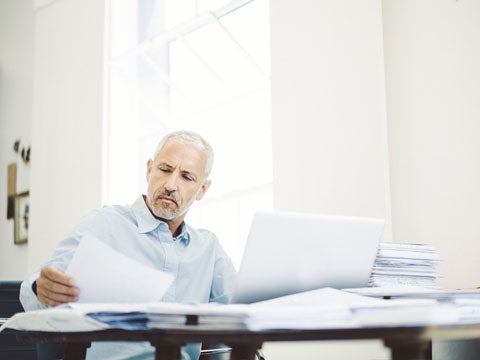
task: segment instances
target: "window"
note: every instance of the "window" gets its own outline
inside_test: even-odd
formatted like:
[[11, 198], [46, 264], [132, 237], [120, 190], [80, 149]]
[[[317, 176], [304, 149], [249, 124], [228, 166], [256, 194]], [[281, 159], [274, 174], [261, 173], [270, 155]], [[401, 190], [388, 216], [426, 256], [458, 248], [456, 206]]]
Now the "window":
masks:
[[238, 268], [253, 213], [258, 210], [267, 210], [273, 207], [271, 137], [268, 0], [219, 1], [209, 0], [115, 0], [110, 3], [109, 95], [106, 148], [106, 164], [105, 203], [131, 203], [139, 193], [145, 193], [146, 187], [145, 175], [147, 159], [151, 157], [157, 143], [166, 132], [181, 129], [189, 129], [201, 133], [214, 147], [216, 155], [212, 176], [212, 185], [204, 199], [193, 205], [186, 220], [193, 226], [207, 228], [215, 232]]

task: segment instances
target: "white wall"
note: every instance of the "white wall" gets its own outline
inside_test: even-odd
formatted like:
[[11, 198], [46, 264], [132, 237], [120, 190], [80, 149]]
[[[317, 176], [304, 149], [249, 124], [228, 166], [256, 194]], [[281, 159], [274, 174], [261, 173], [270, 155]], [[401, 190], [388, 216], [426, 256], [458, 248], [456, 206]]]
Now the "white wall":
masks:
[[32, 0], [1, 0], [0, 5], [0, 280], [17, 280], [23, 278], [27, 267], [27, 260], [28, 244], [14, 245], [14, 224], [13, 219], [7, 221], [7, 166], [11, 163], [17, 163], [17, 193], [30, 189], [30, 166], [23, 163], [20, 156], [13, 151], [13, 145], [16, 139], [21, 139], [21, 147], [30, 145], [31, 135], [33, 68], [33, 23], [34, 17]]
[[[353, 1], [320, 2], [304, 0], [299, 2], [275, 1], [271, 3], [272, 63], [272, 108], [274, 124], [275, 204], [278, 209], [354, 214], [389, 217], [392, 208], [393, 237], [394, 241], [430, 243], [435, 244], [443, 259], [439, 273], [443, 276], [439, 284], [449, 288], [477, 285], [479, 266], [474, 255], [480, 250], [480, 223], [476, 218], [480, 211], [480, 140], [480, 101], [480, 3], [476, 1], [397, 1], [393, 0], [357, 2]], [[388, 121], [385, 126], [385, 85], [386, 89]], [[387, 227], [386, 240], [391, 235]]]
[[57, 242], [63, 238], [86, 212], [101, 205], [102, 193], [102, 136], [104, 41], [105, 2], [98, 0], [57, 0], [37, 9], [35, 15], [35, 45], [34, 106], [32, 132], [32, 145], [34, 149], [31, 170], [31, 225], [29, 251], [29, 271], [34, 270], [50, 256]]
[[[390, 240], [390, 206], [386, 134], [385, 87], [383, 59], [382, 10], [379, 0], [360, 1], [352, 0], [328, 1], [302, 0], [296, 1], [276, 0], [271, 2], [273, 149], [274, 157], [274, 200], [276, 209], [283, 210], [380, 217], [388, 219], [384, 240]], [[300, 344], [266, 344], [265, 351], [266, 356], [277, 360], [294, 358], [319, 359], [389, 359], [389, 351], [376, 341], [366, 342], [339, 342]]]
[[[277, 209], [383, 216], [391, 220], [386, 236], [396, 241], [430, 243], [436, 246], [442, 258], [439, 284], [448, 288], [478, 285], [480, 239], [480, 223], [476, 218], [480, 212], [480, 124], [479, 120], [480, 110], [480, 2], [470, 1], [351, 1], [321, 2], [304, 0], [299, 2], [271, 1], [272, 67], [272, 107], [274, 124], [275, 200]], [[298, 350], [297, 358], [380, 359], [389, 356], [379, 343], [362, 343], [365, 347], [356, 352], [356, 347], [312, 344], [307, 350], [295, 345], [268, 344], [266, 353], [278, 359], [287, 359]], [[442, 359], [458, 358], [459, 354], [451, 351], [453, 347], [435, 346], [435, 357]], [[385, 96], [387, 100], [387, 124], [381, 122], [385, 117]], [[383, 69], [382, 53], [385, 57], [385, 73]], [[384, 47], [382, 43], [382, 18]]]
[[[105, 2], [97, 0], [55, 0], [49, 1], [5, 0], [0, 2], [0, 165], [3, 170], [0, 184], [3, 196], [6, 189], [6, 171], [8, 163], [18, 162], [18, 182], [17, 191], [30, 190], [30, 217], [29, 242], [25, 245], [13, 245], [13, 221], [1, 216], [0, 271], [0, 280], [18, 280], [35, 269], [50, 256], [56, 244], [88, 210], [100, 206], [102, 197], [103, 64], [104, 52]], [[32, 157], [30, 166], [25, 166], [12, 149], [13, 142], [18, 138], [32, 145]], [[6, 214], [6, 195], [0, 206], [0, 214]]]
[[394, 238], [398, 241], [428, 243], [434, 244], [443, 258], [438, 273], [443, 276], [439, 283], [447, 289], [480, 285], [480, 263], [477, 256], [480, 252], [480, 77], [480, 2], [473, 0], [460, 1], [436, 0], [421, 1], [409, 0], [384, 0], [384, 13], [386, 78], [387, 82], [393, 225]]
[[275, 207], [279, 209], [383, 217], [389, 219], [388, 174], [385, 119], [385, 102], [381, 3], [374, 0], [358, 2], [345, 0], [332, 2], [302, 0], [294, 3], [295, 12], [290, 1], [275, 1], [271, 2], [273, 123]]
[[[480, 223], [478, 219], [480, 212], [480, 66], [480, 1], [443, 1], [384, 0], [385, 57], [389, 128], [393, 230], [396, 241], [408, 241], [434, 244], [443, 258], [438, 271], [442, 277], [439, 282], [441, 286], [452, 289], [479, 285]], [[449, 360], [463, 359], [468, 360], [478, 359], [480, 345], [478, 341], [436, 342], [433, 347], [434, 359]]]

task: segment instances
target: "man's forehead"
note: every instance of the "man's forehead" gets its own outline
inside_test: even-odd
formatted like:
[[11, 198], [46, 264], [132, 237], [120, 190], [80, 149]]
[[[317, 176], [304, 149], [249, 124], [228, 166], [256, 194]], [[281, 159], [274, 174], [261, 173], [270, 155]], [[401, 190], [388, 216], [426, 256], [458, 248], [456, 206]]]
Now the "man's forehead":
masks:
[[203, 170], [204, 168], [207, 156], [206, 155], [205, 150], [194, 144], [180, 142], [172, 140], [168, 140], [159, 152], [154, 160], [158, 163], [164, 163], [170, 166], [179, 166], [195, 169], [199, 169]]
[[171, 156], [176, 156], [190, 158], [206, 158], [206, 151], [202, 148], [196, 144], [181, 141], [177, 141], [173, 139], [169, 139], [164, 145], [159, 152], [158, 155]]

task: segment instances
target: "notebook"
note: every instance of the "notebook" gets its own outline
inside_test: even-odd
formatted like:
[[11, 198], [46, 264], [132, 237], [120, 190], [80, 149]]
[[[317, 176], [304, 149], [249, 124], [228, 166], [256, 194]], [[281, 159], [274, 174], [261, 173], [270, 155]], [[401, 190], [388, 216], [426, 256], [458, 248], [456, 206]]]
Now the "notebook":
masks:
[[383, 231], [384, 219], [284, 212], [259, 212], [254, 215], [238, 274], [237, 280], [231, 303], [250, 303], [323, 287], [342, 288], [366, 287], [369, 278]]

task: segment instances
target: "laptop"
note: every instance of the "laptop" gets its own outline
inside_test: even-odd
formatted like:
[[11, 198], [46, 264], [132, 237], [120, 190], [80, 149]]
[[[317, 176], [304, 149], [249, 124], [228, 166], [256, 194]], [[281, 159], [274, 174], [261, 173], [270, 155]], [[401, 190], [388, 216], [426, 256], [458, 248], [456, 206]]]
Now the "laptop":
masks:
[[368, 282], [384, 227], [384, 219], [284, 212], [258, 212], [254, 216], [248, 236], [231, 303], [252, 303], [277, 297], [324, 287], [345, 288], [366, 287]]

